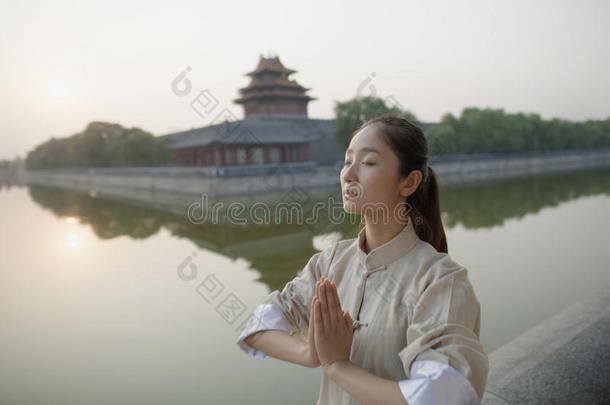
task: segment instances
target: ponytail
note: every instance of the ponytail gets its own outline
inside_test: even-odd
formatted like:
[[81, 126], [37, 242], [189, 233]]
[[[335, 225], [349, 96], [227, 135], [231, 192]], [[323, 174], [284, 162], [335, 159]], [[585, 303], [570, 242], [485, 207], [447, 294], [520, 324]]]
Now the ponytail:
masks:
[[438, 252], [448, 253], [447, 241], [441, 217], [439, 188], [437, 176], [432, 168], [427, 165], [426, 168], [427, 173], [424, 173], [424, 177], [416, 192], [407, 198], [407, 202], [412, 205], [412, 209], [410, 215], [415, 230], [419, 238], [431, 244]]

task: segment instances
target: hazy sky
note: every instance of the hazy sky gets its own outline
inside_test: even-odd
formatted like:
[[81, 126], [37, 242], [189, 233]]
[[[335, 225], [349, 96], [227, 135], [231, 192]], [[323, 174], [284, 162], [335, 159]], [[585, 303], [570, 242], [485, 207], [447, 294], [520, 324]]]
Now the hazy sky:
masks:
[[[287, 67], [299, 71], [292, 76], [318, 99], [309, 104], [310, 118], [332, 118], [334, 102], [354, 98], [361, 83], [369, 77], [378, 97], [392, 97], [424, 121], [438, 121], [445, 112], [460, 113], [465, 106], [503, 108], [509, 112], [537, 112], [545, 118], [558, 117], [576, 120], [609, 116], [609, 1], [378, 1], [175, 1], [0, 1], [0, 159], [24, 156], [30, 149], [53, 136], [69, 136], [84, 129], [93, 120], [111, 121], [128, 127], [138, 126], [157, 135], [210, 124], [212, 117], [202, 118], [190, 108], [190, 102], [206, 88], [220, 101], [217, 110], [226, 107], [241, 119], [242, 107], [231, 102], [249, 79], [244, 74], [254, 69], [261, 54], [276, 53]], [[181, 98], [171, 91], [171, 83], [188, 65], [192, 92]], [[372, 91], [367, 85], [359, 94], [366, 95]]]

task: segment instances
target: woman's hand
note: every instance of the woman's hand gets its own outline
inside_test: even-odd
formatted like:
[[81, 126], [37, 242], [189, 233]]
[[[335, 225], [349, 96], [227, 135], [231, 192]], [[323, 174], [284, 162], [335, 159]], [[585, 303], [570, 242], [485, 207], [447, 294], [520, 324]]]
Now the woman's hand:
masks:
[[314, 308], [313, 319], [314, 317], [314, 331], [315, 345], [320, 363], [323, 367], [327, 366], [336, 361], [349, 360], [353, 335], [352, 320], [348, 312], [341, 309], [339, 298], [335, 284], [322, 277], [322, 279], [316, 283], [316, 294], [313, 299], [312, 309]]

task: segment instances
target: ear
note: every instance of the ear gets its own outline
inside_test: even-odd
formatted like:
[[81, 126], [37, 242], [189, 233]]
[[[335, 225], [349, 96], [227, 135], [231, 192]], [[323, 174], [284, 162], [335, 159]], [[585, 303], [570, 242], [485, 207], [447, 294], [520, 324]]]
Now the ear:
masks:
[[400, 195], [403, 197], [407, 197], [415, 192], [421, 181], [423, 177], [422, 171], [418, 170], [413, 170], [406, 179], [402, 180], [400, 184]]

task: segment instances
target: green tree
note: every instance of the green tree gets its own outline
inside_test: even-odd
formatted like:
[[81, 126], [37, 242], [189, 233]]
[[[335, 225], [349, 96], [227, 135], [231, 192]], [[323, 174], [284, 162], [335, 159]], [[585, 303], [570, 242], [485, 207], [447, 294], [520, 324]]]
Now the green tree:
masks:
[[429, 154], [434, 155], [454, 155], [460, 150], [458, 137], [453, 127], [449, 125], [442, 124], [433, 126], [426, 132], [429, 148]]
[[153, 166], [166, 165], [169, 161], [169, 154], [162, 141], [151, 134], [136, 127], [128, 129], [116, 124], [101, 122], [91, 122], [84, 131], [65, 138], [52, 138], [48, 141], [38, 146], [28, 153], [26, 160], [27, 168], [60, 168], [126, 166]]
[[339, 146], [345, 151], [349, 145], [350, 140], [354, 130], [366, 120], [385, 114], [391, 114], [405, 118], [417, 125], [421, 125], [414, 115], [408, 111], [401, 110], [398, 106], [388, 106], [383, 99], [372, 96], [353, 98], [345, 102], [336, 102], [334, 107], [335, 115], [333, 136]]
[[504, 153], [531, 152], [578, 148], [603, 147], [610, 146], [610, 118], [603, 120], [590, 120], [583, 122], [573, 122], [556, 118], [544, 121], [538, 114], [527, 114], [521, 113], [507, 114], [501, 109], [481, 109], [473, 107], [464, 108], [459, 118], [447, 113], [443, 118], [440, 125], [433, 125], [426, 131], [431, 147], [431, 154]]

